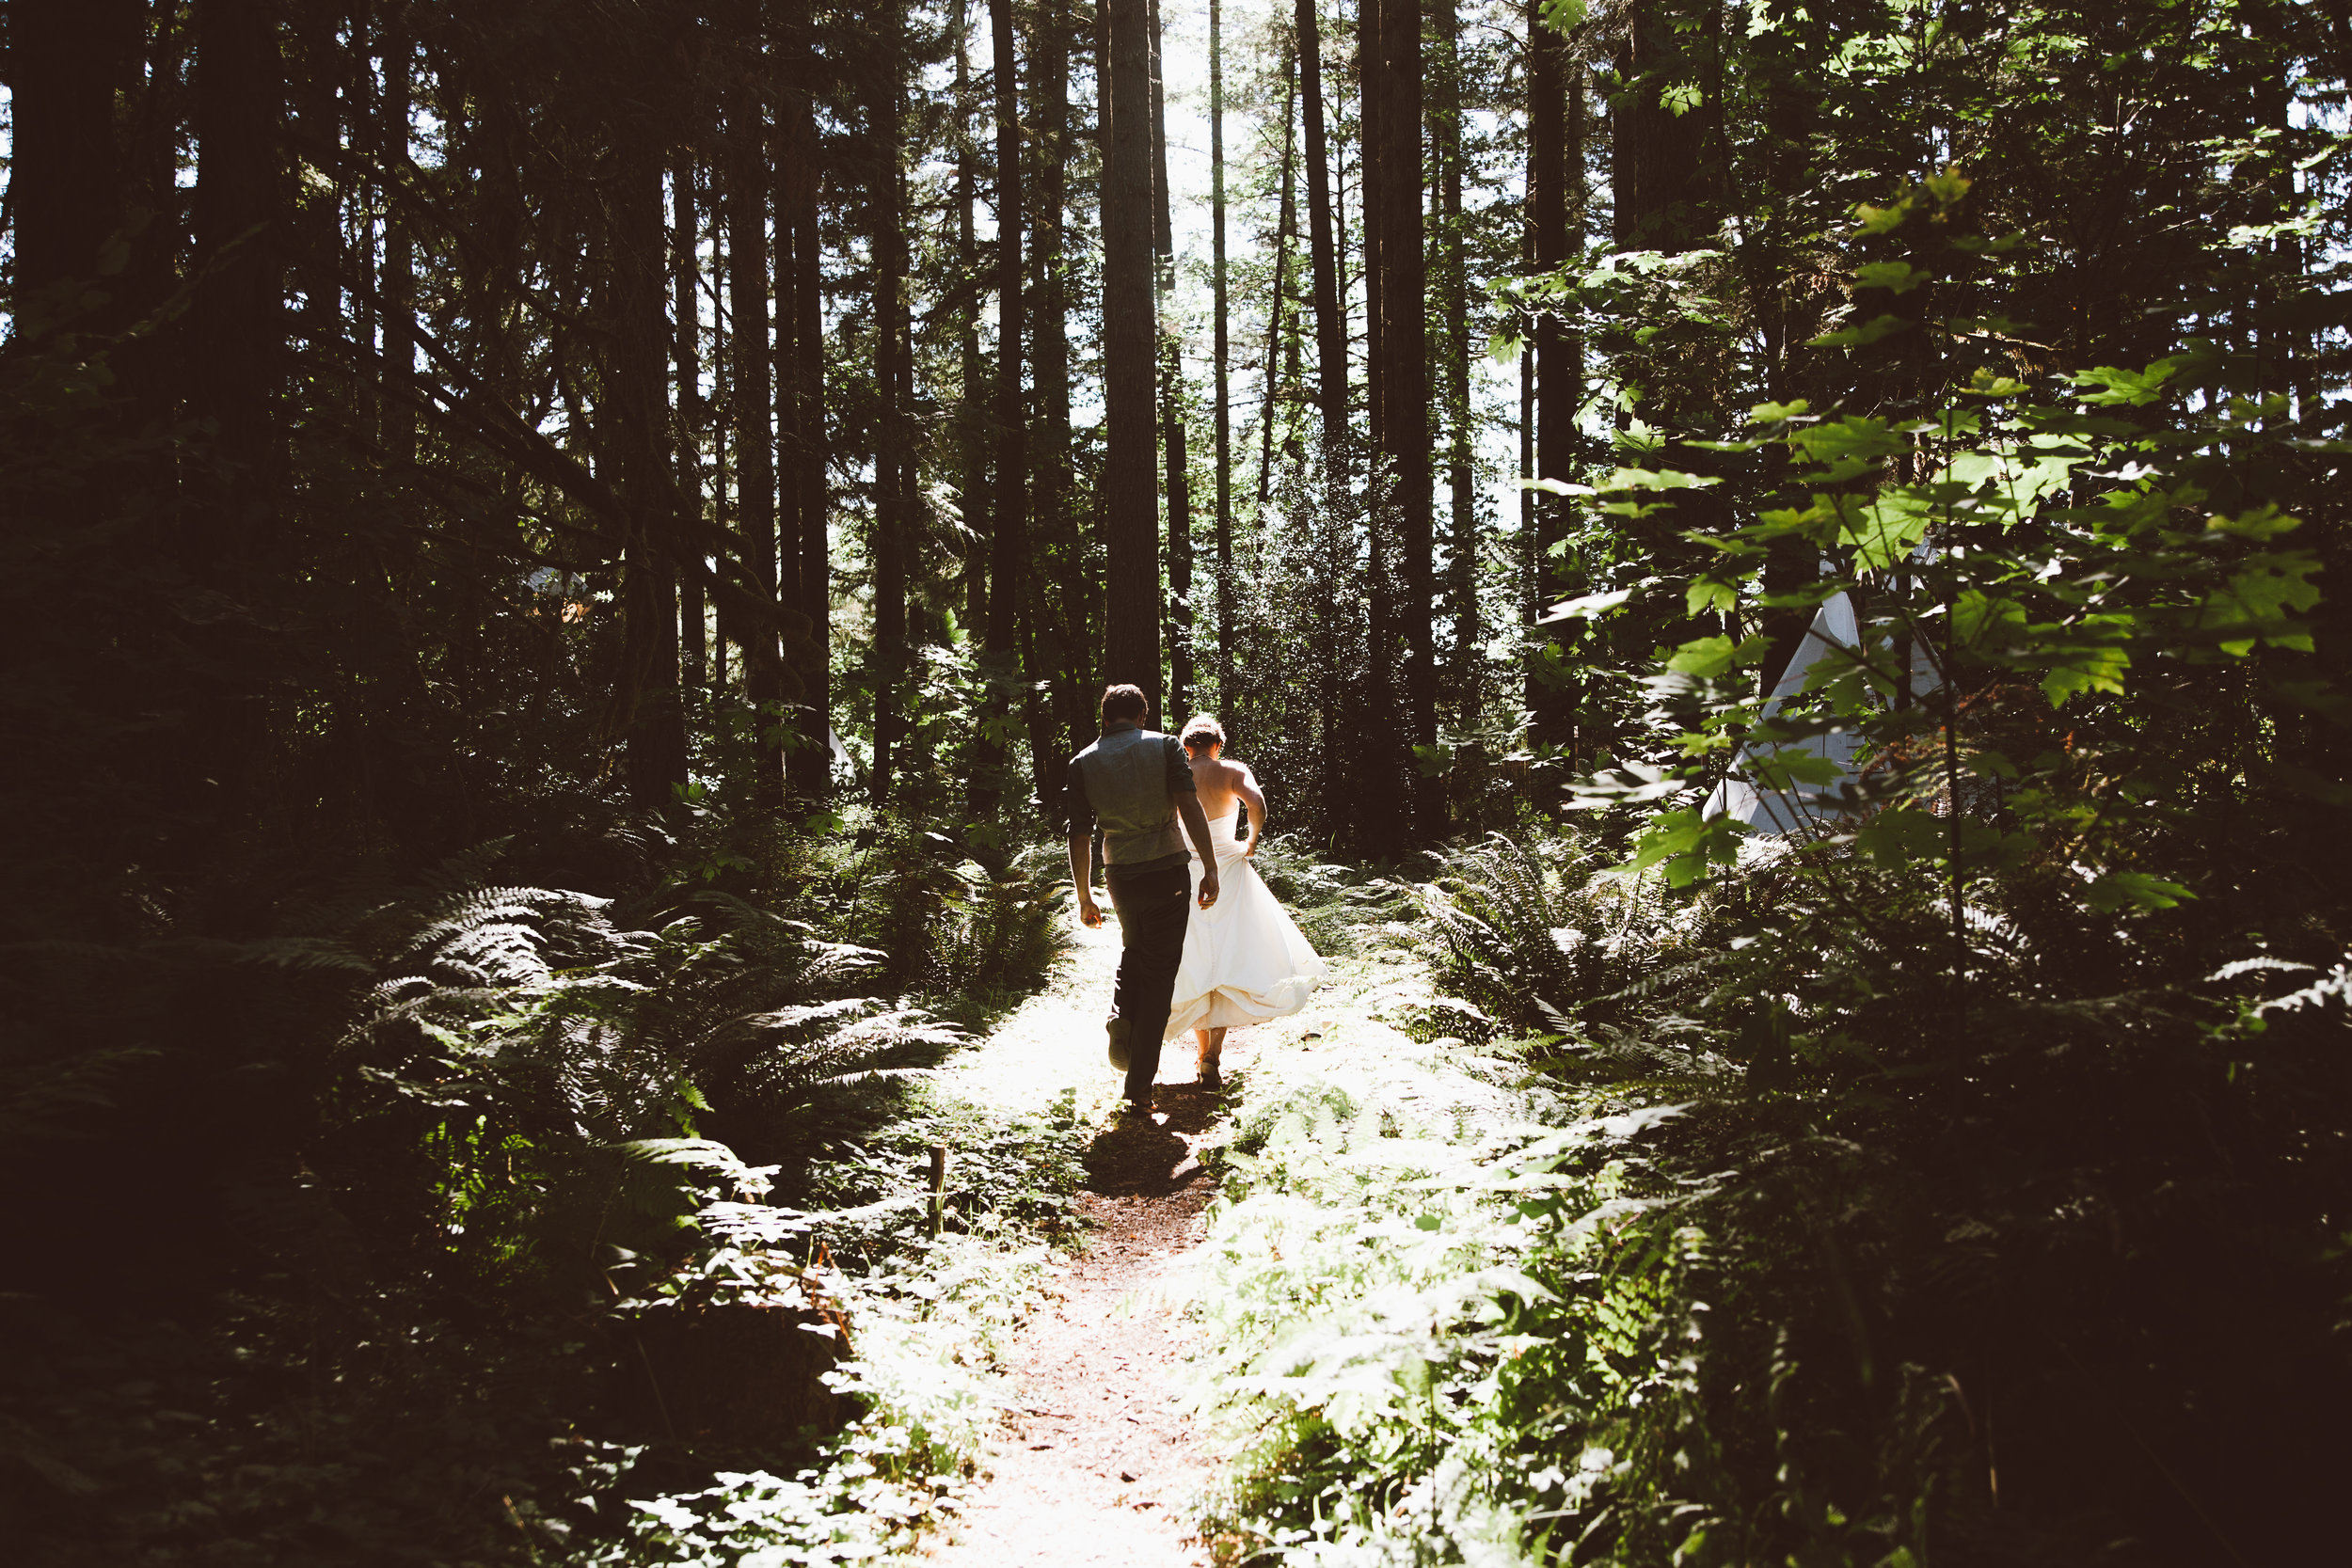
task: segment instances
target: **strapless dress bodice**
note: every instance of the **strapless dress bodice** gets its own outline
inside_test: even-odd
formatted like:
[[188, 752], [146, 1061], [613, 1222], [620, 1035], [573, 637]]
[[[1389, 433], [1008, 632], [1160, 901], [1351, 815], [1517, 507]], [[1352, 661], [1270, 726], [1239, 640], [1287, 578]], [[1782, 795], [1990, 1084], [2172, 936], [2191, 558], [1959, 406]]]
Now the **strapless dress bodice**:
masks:
[[[1210, 840], [1220, 863], [1241, 856], [1249, 847], [1248, 839], [1237, 838], [1235, 831], [1241, 813], [1241, 805], [1237, 800], [1233, 807], [1223, 814], [1207, 819]], [[1196, 865], [1200, 859], [1195, 849], [1191, 857]], [[1187, 849], [1194, 848], [1187, 840]]]

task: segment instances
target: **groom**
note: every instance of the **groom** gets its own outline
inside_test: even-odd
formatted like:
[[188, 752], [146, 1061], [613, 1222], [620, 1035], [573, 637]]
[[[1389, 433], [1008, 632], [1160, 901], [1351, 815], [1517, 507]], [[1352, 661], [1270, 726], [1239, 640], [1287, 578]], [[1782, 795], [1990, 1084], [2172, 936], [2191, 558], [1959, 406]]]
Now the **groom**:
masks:
[[1103, 923], [1091, 888], [1091, 832], [1098, 821], [1104, 835], [1104, 878], [1123, 938], [1112, 1014], [1107, 1023], [1111, 1064], [1126, 1071], [1125, 1108], [1130, 1115], [1148, 1114], [1175, 980], [1180, 968], [1189, 911], [1190, 878], [1179, 817], [1205, 866], [1198, 901], [1204, 910], [1216, 904], [1219, 890], [1217, 863], [1186, 754], [1176, 737], [1142, 728], [1150, 704], [1135, 685], [1113, 685], [1101, 699], [1102, 736], [1072, 760], [1064, 797], [1070, 862], [1082, 924], [1094, 928]]

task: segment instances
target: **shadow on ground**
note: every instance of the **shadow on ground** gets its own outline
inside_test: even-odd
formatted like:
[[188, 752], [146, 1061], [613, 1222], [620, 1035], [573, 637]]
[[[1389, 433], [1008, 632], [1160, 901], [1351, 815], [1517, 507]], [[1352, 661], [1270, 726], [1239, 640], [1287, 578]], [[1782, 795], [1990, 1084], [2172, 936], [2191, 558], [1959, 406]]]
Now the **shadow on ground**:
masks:
[[1204, 1180], [1207, 1174], [1195, 1155], [1194, 1146], [1218, 1117], [1221, 1097], [1195, 1084], [1159, 1085], [1154, 1092], [1154, 1113], [1150, 1119], [1125, 1118], [1100, 1133], [1085, 1154], [1089, 1191], [1108, 1196], [1166, 1196]]

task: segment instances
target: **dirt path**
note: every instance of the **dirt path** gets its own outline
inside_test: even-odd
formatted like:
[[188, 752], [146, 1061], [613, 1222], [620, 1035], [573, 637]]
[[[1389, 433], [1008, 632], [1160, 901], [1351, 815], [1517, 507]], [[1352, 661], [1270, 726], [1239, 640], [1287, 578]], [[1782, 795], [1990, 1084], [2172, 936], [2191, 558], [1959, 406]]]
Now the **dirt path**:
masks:
[[[1191, 1535], [1189, 1503], [1210, 1474], [1177, 1405], [1176, 1370], [1186, 1325], [1169, 1274], [1193, 1244], [1215, 1185], [1194, 1152], [1218, 1115], [1216, 1101], [1193, 1084], [1189, 1051], [1175, 1050], [1164, 1064], [1152, 1124], [1114, 1126], [1098, 1136], [1088, 1153], [1089, 1179], [1079, 1208], [1094, 1234], [1024, 1333], [1011, 1368], [1019, 1390], [984, 1482], [950, 1530], [929, 1543], [927, 1559], [960, 1568], [1065, 1565], [1083, 1568], [1170, 1568], [1208, 1563], [1206, 1550]], [[1073, 1088], [1081, 1113], [1098, 1117], [1115, 1098], [1119, 1083], [1104, 1064], [1103, 1024], [1117, 952], [1115, 936], [1089, 932], [1065, 980], [1018, 1011], [955, 1071], [961, 1091], [1034, 1106]], [[1251, 1046], [1245, 1031], [1228, 1039], [1228, 1067], [1246, 1065]]]

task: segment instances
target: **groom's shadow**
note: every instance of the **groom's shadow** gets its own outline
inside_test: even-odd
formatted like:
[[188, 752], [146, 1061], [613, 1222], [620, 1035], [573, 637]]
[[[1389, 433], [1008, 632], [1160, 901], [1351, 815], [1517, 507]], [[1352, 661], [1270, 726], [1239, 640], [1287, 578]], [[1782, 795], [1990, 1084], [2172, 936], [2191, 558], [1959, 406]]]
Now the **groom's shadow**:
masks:
[[1154, 1115], [1149, 1118], [1123, 1118], [1099, 1134], [1084, 1155], [1088, 1190], [1108, 1196], [1164, 1196], [1182, 1191], [1206, 1179], [1207, 1173], [1193, 1153], [1193, 1145], [1218, 1118], [1220, 1099], [1195, 1084], [1162, 1085], [1154, 1090]]

